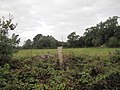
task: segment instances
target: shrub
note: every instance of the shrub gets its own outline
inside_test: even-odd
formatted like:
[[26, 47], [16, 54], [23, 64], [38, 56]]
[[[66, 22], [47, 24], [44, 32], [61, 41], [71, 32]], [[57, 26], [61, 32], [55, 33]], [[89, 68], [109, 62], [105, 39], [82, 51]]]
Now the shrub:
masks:
[[16, 25], [12, 23], [13, 16], [12, 18], [10, 14], [9, 16], [9, 19], [8, 20], [4, 20], [4, 16], [1, 20], [0, 18], [0, 66], [2, 66], [6, 63], [10, 63], [10, 61], [12, 57], [12, 55], [14, 51], [14, 49], [20, 41], [20, 39], [18, 39], [18, 35], [13, 34], [11, 38], [8, 37], [9, 33], [8, 31], [10, 30], [14, 30], [15, 29], [17, 24]]
[[114, 53], [110, 53], [110, 60], [113, 62], [120, 62], [120, 50], [116, 50]]

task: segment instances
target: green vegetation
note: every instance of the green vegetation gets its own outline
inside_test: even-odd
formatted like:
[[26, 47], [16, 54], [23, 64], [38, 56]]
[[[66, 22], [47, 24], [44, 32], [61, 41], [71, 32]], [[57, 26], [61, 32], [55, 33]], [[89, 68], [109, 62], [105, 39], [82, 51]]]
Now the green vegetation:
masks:
[[97, 47], [95, 46], [99, 47], [98, 46], [106, 47], [104, 46], [111, 47], [119, 47], [120, 45], [119, 40], [120, 42], [120, 35], [119, 37], [120, 31], [120, 27], [117, 20], [118, 20], [119, 17], [118, 16], [114, 16], [111, 18], [110, 16], [105, 22], [101, 22], [95, 26], [88, 28], [87, 28], [85, 33], [84, 34], [85, 36], [83, 37], [85, 41], [85, 45], [89, 47], [93, 46]]
[[56, 48], [57, 46], [58, 41], [53, 37], [48, 35], [49, 36], [44, 36], [41, 34], [36, 35], [33, 39], [33, 40], [32, 42], [29, 38], [26, 42], [25, 40], [25, 45], [24, 43], [23, 48], [28, 49], [34, 48], [38, 49], [47, 48]]
[[[76, 56], [80, 56], [82, 53], [82, 55], [95, 56], [99, 56], [103, 58], [106, 57], [104, 58], [109, 57], [109, 52], [111, 52], [111, 53], [116, 51], [114, 50], [120, 50], [120, 48], [66, 48], [68, 49], [63, 49], [63, 52], [61, 53], [65, 54], [69, 54], [67, 55], [74, 54]], [[38, 55], [47, 54], [53, 54], [51, 55], [56, 54], [57, 54], [57, 49], [23, 49], [25, 50], [20, 50], [20, 51], [14, 54], [14, 58], [19, 58], [24, 57], [22, 58], [26, 57], [30, 57]]]
[[[60, 65], [56, 55], [51, 55], [48, 57], [43, 57], [43, 55], [39, 55], [32, 57], [25, 58], [15, 59], [12, 60], [12, 65], [10, 66], [7, 64], [5, 64], [3, 68], [0, 68], [0, 89], [5, 90], [27, 90], [31, 89], [40, 90], [107, 90], [119, 90], [120, 88], [120, 55], [119, 51], [114, 52], [116, 53], [111, 53], [110, 57], [108, 59], [104, 59], [97, 56], [92, 56], [80, 55], [82, 56], [66, 55], [64, 57], [64, 62], [62, 66]], [[117, 56], [118, 57], [114, 58], [116, 54]]]
[[14, 54], [15, 48], [18, 44], [20, 41], [20, 39], [18, 39], [18, 35], [13, 34], [11, 38], [9, 38], [8, 31], [10, 30], [14, 30], [16, 27], [16, 25], [12, 23], [12, 20], [13, 16], [12, 18], [10, 14], [9, 16], [9, 20], [5, 20], [4, 17], [1, 19], [0, 20], [0, 66], [3, 66], [4, 64], [9, 63], [9, 65], [12, 57], [13, 52]]
[[[40, 49], [43, 48], [55, 48], [61, 44], [61, 45], [69, 47], [83, 47], [83, 45], [88, 46], [86, 47], [93, 46], [99, 46], [104, 45], [102, 46], [118, 47], [119, 45], [119, 36], [117, 35], [120, 31], [119, 26], [116, 21], [118, 17], [114, 17], [109, 19], [105, 22], [100, 24], [93, 28], [89, 28], [87, 31], [85, 36], [81, 37], [74, 32], [69, 35], [68, 36], [68, 42], [59, 42], [56, 40], [51, 36], [44, 36], [41, 34], [36, 35], [33, 39], [33, 41], [32, 42], [29, 38], [23, 47], [27, 49], [28, 50], [22, 50], [18, 52], [15, 51], [15, 50], [17, 46], [20, 41], [20, 39], [18, 39], [18, 35], [13, 34], [11, 38], [9, 37], [8, 36], [9, 30], [14, 30], [16, 26], [12, 22], [11, 16], [10, 15], [10, 19], [5, 21], [4, 19], [0, 19], [0, 90], [119, 90], [120, 88], [120, 48], [102, 48], [104, 47], [98, 48], [69, 48], [63, 49], [63, 61], [61, 64], [58, 58], [57, 50], [55, 49]], [[104, 35], [105, 33], [106, 38], [102, 41], [101, 42], [101, 37], [104, 38], [101, 36], [99, 37], [99, 35]], [[107, 30], [108, 32], [100, 34], [101, 30], [105, 31]], [[112, 32], [110, 31], [114, 31], [114, 33]]]
[[77, 35], [76, 32], [73, 32], [68, 35], [67, 38], [68, 39], [67, 42], [65, 42], [57, 41], [54, 37], [47, 35], [49, 36], [44, 36], [41, 34], [36, 35], [33, 39], [33, 41], [32, 41], [29, 39], [26, 41], [23, 47], [25, 49], [29, 49], [33, 48], [34, 50], [34, 48], [38, 49], [43, 48], [56, 48], [58, 46], [63, 46], [69, 48], [87, 47], [120, 47], [120, 26], [117, 21], [119, 17], [117, 16], [112, 16], [114, 17], [109, 17], [106, 21], [102, 22], [101, 22], [95, 26], [93, 26], [89, 28], [86, 29], [84, 35], [82, 36]]

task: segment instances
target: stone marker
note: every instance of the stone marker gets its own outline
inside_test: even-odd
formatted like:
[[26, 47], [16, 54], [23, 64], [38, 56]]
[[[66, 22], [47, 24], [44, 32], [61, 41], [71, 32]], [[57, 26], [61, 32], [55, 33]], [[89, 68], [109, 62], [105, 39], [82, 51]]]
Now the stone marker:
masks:
[[63, 64], [63, 58], [62, 51], [62, 47], [59, 47], [57, 48], [58, 52], [58, 57], [60, 64]]

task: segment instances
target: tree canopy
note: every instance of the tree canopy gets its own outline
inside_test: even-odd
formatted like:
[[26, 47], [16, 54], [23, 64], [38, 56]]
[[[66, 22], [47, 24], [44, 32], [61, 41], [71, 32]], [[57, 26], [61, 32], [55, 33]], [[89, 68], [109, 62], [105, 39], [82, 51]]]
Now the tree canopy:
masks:
[[53, 48], [57, 47], [57, 45], [58, 41], [53, 37], [48, 35], [49, 36], [44, 36], [41, 34], [37, 34], [33, 39], [33, 40], [32, 42], [29, 38], [27, 41], [26, 40], [24, 46], [22, 47], [26, 49], [33, 48], [39, 49], [46, 48]]
[[58, 46], [73, 47], [120, 47], [120, 25], [118, 23], [118, 18], [120, 17], [116, 16], [112, 16], [114, 17], [109, 17], [106, 21], [102, 22], [99, 23], [94, 26], [90, 27], [86, 29], [84, 34], [82, 35], [84, 36], [80, 36], [75, 33], [77, 32], [73, 32], [68, 35], [67, 38], [68, 39], [67, 42], [65, 42], [57, 41], [54, 37], [47, 35], [49, 36], [44, 36], [41, 34], [37, 34], [33, 39], [33, 41], [27, 40], [24, 46], [28, 46], [25, 48], [30, 48], [30, 44], [32, 48], [54, 48]]
[[115, 43], [112, 41], [116, 40], [114, 41], [120, 41], [120, 36], [118, 35], [120, 32], [120, 26], [118, 25], [118, 21], [117, 21], [119, 17], [118, 16], [114, 16], [111, 18], [110, 16], [105, 22], [101, 22], [95, 26], [88, 28], [87, 27], [85, 34], [84, 32], [85, 45], [88, 46], [96, 46], [94, 47], [98, 46], [97, 47], [102, 45], [105, 46], [112, 47], [116, 47], [120, 46], [119, 43]]

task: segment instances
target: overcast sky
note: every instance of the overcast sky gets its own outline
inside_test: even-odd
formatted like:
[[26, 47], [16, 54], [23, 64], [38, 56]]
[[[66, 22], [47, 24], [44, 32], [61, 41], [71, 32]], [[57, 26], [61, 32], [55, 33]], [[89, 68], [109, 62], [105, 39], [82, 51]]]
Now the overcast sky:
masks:
[[52, 35], [54, 37], [58, 40], [67, 40], [67, 35], [74, 31], [78, 34], [82, 36], [85, 30], [85, 29], [98, 23], [105, 20], [109, 17], [116, 16], [120, 16], [120, 0], [0, 0], [0, 17], [4, 15], [7, 19], [10, 12], [14, 17], [14, 22], [18, 22], [18, 25], [14, 32], [17, 34], [19, 34], [19, 36], [21, 39], [21, 44], [26, 40], [30, 38], [32, 40], [33, 37], [38, 34], [48, 35]]

